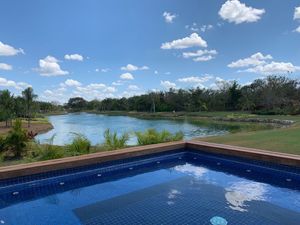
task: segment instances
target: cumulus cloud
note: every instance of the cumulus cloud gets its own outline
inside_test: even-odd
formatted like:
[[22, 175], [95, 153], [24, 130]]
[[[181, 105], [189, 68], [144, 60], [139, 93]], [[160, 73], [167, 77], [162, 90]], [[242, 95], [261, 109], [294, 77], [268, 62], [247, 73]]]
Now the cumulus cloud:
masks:
[[193, 58], [193, 60], [197, 62], [204, 61], [208, 61], [215, 58], [215, 55], [217, 55], [217, 51], [215, 50], [199, 50], [195, 52], [183, 52], [183, 54], [182, 54], [184, 58]]
[[163, 88], [168, 89], [172, 88], [172, 89], [176, 88], [176, 84], [169, 81], [161, 81], [161, 83], [160, 83]]
[[295, 8], [294, 16], [294, 20], [299, 19], [300, 19], [300, 6]]
[[19, 54], [25, 54], [23, 49], [19, 48], [19, 49], [14, 48], [14, 47], [7, 44], [4, 44], [4, 43], [0, 41], [0, 56], [13, 56]]
[[241, 59], [240, 59], [229, 64], [228, 67], [233, 68], [238, 68], [242, 67], [255, 66], [263, 64], [267, 63], [266, 62], [265, 60], [272, 59], [272, 56], [270, 55], [263, 55], [263, 54], [259, 52], [257, 53], [256, 53], [247, 58]]
[[180, 78], [178, 80], [179, 82], [190, 83], [203, 83], [208, 81], [212, 79], [214, 77], [211, 75], [205, 75], [203, 76], [192, 76]]
[[128, 90], [135, 91], [139, 90], [140, 88], [136, 85], [129, 85], [128, 88]]
[[192, 47], [207, 47], [207, 42], [200, 37], [197, 33], [193, 33], [189, 36], [181, 39], [174, 40], [170, 42], [166, 42], [161, 45], [161, 49], [184, 49]]
[[79, 61], [83, 61], [83, 56], [79, 54], [67, 54], [63, 57], [67, 60]]
[[164, 18], [166, 23], [173, 23], [173, 21], [177, 16], [176, 15], [169, 12], [164, 12], [163, 15]]
[[299, 26], [293, 31], [300, 33], [300, 26]]
[[82, 85], [79, 81], [71, 79], [67, 79], [64, 83], [66, 86], [72, 87], [81, 86]]
[[14, 88], [18, 90], [21, 90], [31, 86], [30, 84], [23, 82], [17, 82], [10, 80], [5, 79], [7, 78], [0, 77], [0, 87], [10, 88], [8, 87]]
[[132, 74], [128, 72], [126, 73], [124, 73], [120, 75], [120, 78], [124, 80], [133, 80], [134, 78]]
[[39, 62], [39, 68], [35, 69], [41, 74], [39, 75], [46, 76], [55, 76], [66, 75], [70, 73], [61, 69], [59, 63], [57, 62], [59, 62], [55, 57], [51, 56], [48, 56], [43, 59], [40, 59]]
[[238, 0], [227, 0], [222, 6], [220, 10], [219, 9], [219, 14], [223, 20], [226, 20], [233, 23], [238, 24], [246, 22], [254, 22], [258, 21], [265, 12], [265, 10], [263, 9], [257, 9], [246, 5]]
[[0, 63], [0, 70], [12, 70], [13, 67], [11, 65], [4, 63]]
[[280, 74], [290, 73], [293, 72], [300, 71], [300, 67], [296, 66], [289, 62], [280, 62], [272, 61], [270, 60], [274, 58], [270, 55], [264, 55], [259, 52], [247, 58], [241, 59], [238, 60], [229, 64], [228, 67], [233, 68], [244, 68], [244, 70], [239, 71], [242, 72], [251, 72], [265, 75]]
[[144, 70], [148, 70], [150, 68], [147, 66], [143, 66], [139, 67], [131, 64], [127, 64], [126, 66], [121, 67], [121, 70], [128, 71]]

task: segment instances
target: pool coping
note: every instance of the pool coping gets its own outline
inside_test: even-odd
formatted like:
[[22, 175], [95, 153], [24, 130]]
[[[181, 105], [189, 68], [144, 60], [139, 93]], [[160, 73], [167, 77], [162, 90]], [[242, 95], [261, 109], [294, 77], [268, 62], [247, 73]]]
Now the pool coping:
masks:
[[218, 144], [199, 141], [176, 141], [178, 142], [173, 142], [141, 146], [131, 147], [123, 149], [89, 154], [58, 159], [22, 164], [0, 167], [0, 180], [24, 176], [36, 174], [58, 170], [89, 165], [93, 164], [122, 159], [140, 156], [173, 150], [189, 148], [200, 151], [226, 155], [237, 156], [242, 158], [258, 160], [296, 167], [300, 167], [300, 156], [289, 154], [269, 151], [265, 150]]

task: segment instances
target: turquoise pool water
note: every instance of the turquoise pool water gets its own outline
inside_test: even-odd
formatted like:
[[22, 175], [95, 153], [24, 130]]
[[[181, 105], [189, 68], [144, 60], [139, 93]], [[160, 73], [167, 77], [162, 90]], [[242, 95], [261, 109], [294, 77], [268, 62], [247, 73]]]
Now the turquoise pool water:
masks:
[[195, 152], [191, 149], [183, 149], [175, 151], [94, 165], [49, 173], [16, 178], [9, 180], [0, 181], [0, 224], [21, 225], [132, 225], [138, 224], [153, 225], [252, 225], [299, 225], [300, 217], [300, 173], [299, 168], [293, 168], [260, 162], [199, 152]]
[[135, 144], [136, 140], [133, 136], [133, 132], [138, 131], [144, 131], [149, 128], [154, 128], [160, 131], [164, 129], [174, 133], [180, 131], [184, 132], [184, 139], [190, 139], [196, 137], [216, 135], [221, 135], [227, 132], [225, 129], [219, 129], [211, 127], [198, 126], [186, 121], [164, 120], [159, 119], [153, 120], [141, 119], [125, 116], [111, 116], [95, 114], [81, 113], [77, 114], [72, 114], [49, 116], [49, 120], [55, 128], [50, 131], [37, 136], [36, 139], [42, 143], [46, 143], [55, 134], [54, 144], [59, 145], [63, 145], [69, 143], [75, 135], [71, 133], [79, 133], [84, 135], [94, 144], [102, 143], [104, 139], [103, 134], [108, 127], [112, 131], [121, 134], [125, 132], [131, 132], [131, 138], [128, 144]]

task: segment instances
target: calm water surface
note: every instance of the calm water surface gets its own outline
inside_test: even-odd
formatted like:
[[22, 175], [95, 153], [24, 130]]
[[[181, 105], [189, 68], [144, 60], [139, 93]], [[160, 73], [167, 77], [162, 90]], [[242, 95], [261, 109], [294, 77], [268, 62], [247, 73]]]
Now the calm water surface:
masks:
[[134, 137], [133, 132], [140, 131], [144, 131], [149, 128], [154, 128], [160, 131], [165, 129], [173, 133], [180, 131], [184, 132], [184, 139], [190, 139], [196, 137], [201, 137], [215, 135], [221, 135], [227, 132], [226, 130], [219, 129], [211, 127], [198, 126], [186, 121], [163, 120], [159, 119], [153, 120], [141, 119], [125, 116], [112, 116], [83, 113], [77, 114], [72, 114], [49, 116], [49, 120], [55, 128], [44, 134], [37, 135], [36, 139], [42, 143], [47, 143], [52, 136], [55, 135], [53, 144], [62, 145], [70, 143], [76, 132], [84, 135], [94, 144], [98, 144], [104, 141], [103, 133], [108, 127], [111, 131], [116, 132], [120, 135], [125, 132], [130, 132], [130, 139], [129, 144], [135, 144], [136, 140]]

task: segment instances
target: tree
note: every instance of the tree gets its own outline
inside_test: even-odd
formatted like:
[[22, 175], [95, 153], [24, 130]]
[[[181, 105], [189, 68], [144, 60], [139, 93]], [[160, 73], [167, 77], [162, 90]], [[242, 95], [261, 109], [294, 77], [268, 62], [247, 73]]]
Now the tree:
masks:
[[18, 158], [22, 156], [23, 150], [24, 152], [26, 145], [27, 140], [28, 142], [28, 137], [25, 130], [23, 129], [22, 128], [22, 123], [20, 119], [17, 119], [12, 129], [8, 134], [5, 141], [5, 144], [8, 148], [10, 150], [14, 153], [14, 156]]
[[85, 110], [87, 105], [87, 101], [81, 97], [73, 97], [75, 98], [70, 98], [67, 104], [67, 107], [72, 110], [74, 111], [78, 111]]
[[11, 122], [14, 116], [14, 98], [11, 94], [9, 90], [2, 90], [4, 91], [0, 91], [0, 113], [3, 120], [5, 120], [6, 124], [6, 128], [7, 127], [12, 124], [11, 123]]
[[28, 87], [28, 88], [23, 91], [22, 90], [22, 95], [24, 100], [26, 111], [26, 113], [28, 121], [28, 127], [30, 127], [30, 122], [32, 117], [32, 113], [34, 106], [34, 102], [37, 97], [36, 93], [35, 95], [32, 88], [30, 87]]

